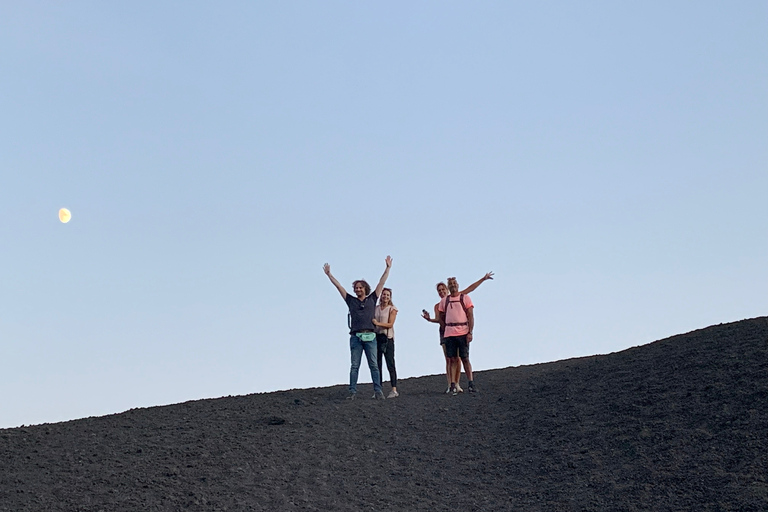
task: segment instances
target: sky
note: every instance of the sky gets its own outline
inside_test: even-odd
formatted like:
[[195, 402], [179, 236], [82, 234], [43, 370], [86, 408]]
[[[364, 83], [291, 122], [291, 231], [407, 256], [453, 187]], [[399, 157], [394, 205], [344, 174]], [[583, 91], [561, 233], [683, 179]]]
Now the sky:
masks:
[[[437, 2], [275, 2], [4, 2], [0, 12], [0, 428], [62, 421], [198, 399], [348, 383], [349, 351], [345, 304], [322, 270], [324, 262], [350, 293], [355, 278], [377, 283], [389, 254], [394, 261], [388, 282], [399, 311], [395, 327], [398, 378], [440, 374], [445, 367], [436, 327], [419, 316], [437, 302], [435, 283], [455, 275], [463, 288], [490, 270], [496, 275], [472, 294], [476, 323], [470, 355], [475, 371], [614, 352], [706, 326], [768, 315], [768, 2], [748, 1]], [[69, 224], [58, 222], [57, 211], [65, 206], [73, 214]], [[359, 383], [371, 383], [363, 364]]]

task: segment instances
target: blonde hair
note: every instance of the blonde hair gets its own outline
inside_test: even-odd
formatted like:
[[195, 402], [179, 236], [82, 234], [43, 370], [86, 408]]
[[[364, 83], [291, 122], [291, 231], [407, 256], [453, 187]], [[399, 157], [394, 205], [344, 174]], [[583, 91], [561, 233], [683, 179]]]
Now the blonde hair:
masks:
[[[382, 291], [382, 296], [384, 291], [388, 291], [390, 294], [390, 298], [389, 302], [390, 306], [395, 307], [395, 306], [392, 301], [392, 290], [389, 288], [383, 288]], [[381, 297], [379, 297], [379, 305], [381, 305]]]

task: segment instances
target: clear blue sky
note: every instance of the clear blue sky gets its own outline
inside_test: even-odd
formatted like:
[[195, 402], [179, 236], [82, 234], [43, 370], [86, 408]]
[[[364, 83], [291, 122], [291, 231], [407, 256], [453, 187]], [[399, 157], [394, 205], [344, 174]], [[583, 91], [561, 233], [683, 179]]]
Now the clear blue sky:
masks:
[[[491, 270], [498, 276], [474, 293], [477, 322], [471, 356], [477, 370], [612, 352], [709, 325], [768, 314], [768, 2], [730, 2], [4, 2], [0, 10], [0, 427], [58, 421], [194, 399], [347, 383], [349, 363], [345, 305], [322, 271], [325, 261], [346, 287], [357, 277], [377, 282], [388, 253], [395, 259], [389, 283], [400, 311], [395, 327], [399, 377], [442, 373], [444, 365], [436, 327], [418, 316], [436, 303], [435, 283], [455, 274], [464, 286]], [[60, 207], [70, 208], [73, 218], [66, 226], [56, 219]]]

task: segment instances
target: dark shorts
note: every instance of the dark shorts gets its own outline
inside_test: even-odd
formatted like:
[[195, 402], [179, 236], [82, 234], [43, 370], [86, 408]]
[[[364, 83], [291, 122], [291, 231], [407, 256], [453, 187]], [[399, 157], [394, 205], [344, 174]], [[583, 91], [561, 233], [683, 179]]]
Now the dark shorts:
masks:
[[446, 351], [446, 357], [454, 357], [467, 358], [468, 356], [469, 348], [466, 335], [460, 336], [448, 337], [444, 338]]

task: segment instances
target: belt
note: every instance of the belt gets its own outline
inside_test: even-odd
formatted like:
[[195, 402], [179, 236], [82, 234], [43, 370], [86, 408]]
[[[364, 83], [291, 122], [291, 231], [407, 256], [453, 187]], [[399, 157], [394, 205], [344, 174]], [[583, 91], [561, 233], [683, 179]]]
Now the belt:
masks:
[[459, 326], [468, 325], [468, 322], [464, 322], [462, 323], [447, 323], [444, 325], [449, 326]]

